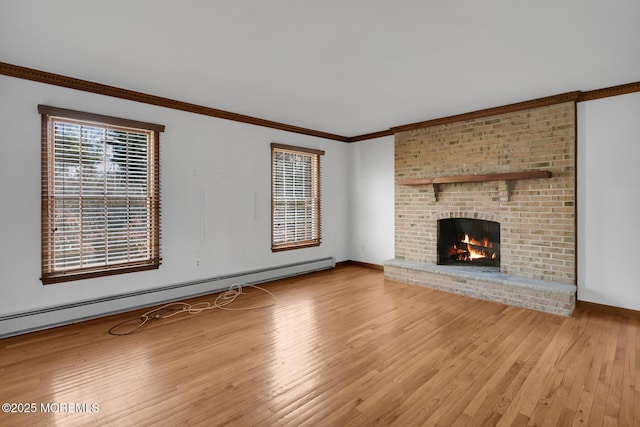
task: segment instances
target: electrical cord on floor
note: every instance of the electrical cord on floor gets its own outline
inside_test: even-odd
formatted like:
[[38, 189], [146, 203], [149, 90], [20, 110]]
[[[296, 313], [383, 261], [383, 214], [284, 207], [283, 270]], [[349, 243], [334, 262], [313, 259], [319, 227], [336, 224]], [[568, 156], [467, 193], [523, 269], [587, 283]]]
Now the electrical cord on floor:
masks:
[[[123, 336], [132, 334], [142, 329], [149, 321], [168, 318], [183, 313], [194, 315], [207, 310], [219, 309], [233, 311], [242, 311], [266, 308], [275, 305], [277, 301], [274, 295], [266, 289], [255, 285], [243, 285], [246, 287], [254, 288], [264, 292], [271, 296], [272, 302], [267, 305], [254, 307], [246, 307], [232, 308], [227, 306], [232, 303], [241, 295], [246, 294], [243, 290], [243, 286], [238, 284], [233, 284], [225, 291], [220, 293], [213, 303], [206, 301], [191, 304], [184, 302], [177, 302], [169, 303], [157, 308], [148, 311], [136, 318], [126, 320], [115, 325], [108, 330], [109, 335]], [[122, 332], [117, 330], [124, 328], [126, 325], [133, 328]]]

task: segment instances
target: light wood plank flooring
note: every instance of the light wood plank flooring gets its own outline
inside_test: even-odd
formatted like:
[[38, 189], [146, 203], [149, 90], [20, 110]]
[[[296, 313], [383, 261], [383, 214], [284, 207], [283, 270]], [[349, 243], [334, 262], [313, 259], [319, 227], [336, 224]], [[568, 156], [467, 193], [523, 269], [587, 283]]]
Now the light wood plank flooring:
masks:
[[[143, 312], [128, 313], [0, 340], [0, 403], [37, 404], [37, 413], [0, 413], [0, 425], [112, 425], [116, 426], [167, 425], [293, 425], [330, 426], [361, 425], [439, 425], [443, 426], [528, 425], [640, 426], [640, 330], [636, 319], [578, 309], [570, 319], [384, 280], [382, 272], [356, 266], [347, 266], [264, 285], [278, 298], [276, 306], [247, 312], [211, 311], [192, 316], [182, 315], [153, 322], [134, 335], [118, 337], [106, 333], [112, 325]], [[237, 306], [267, 303], [270, 298], [256, 290], [249, 290]], [[88, 412], [70, 413], [63, 403], [80, 404], [77, 408]], [[51, 404], [48, 408], [59, 412], [42, 413], [40, 404]]]

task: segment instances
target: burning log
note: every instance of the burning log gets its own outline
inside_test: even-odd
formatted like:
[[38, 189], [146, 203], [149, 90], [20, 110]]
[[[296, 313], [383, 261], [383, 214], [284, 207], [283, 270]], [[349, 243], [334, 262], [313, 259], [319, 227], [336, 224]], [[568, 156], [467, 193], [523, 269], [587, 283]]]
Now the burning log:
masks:
[[475, 220], [452, 218], [438, 221], [438, 264], [449, 264], [499, 266], [500, 248], [499, 228], [495, 230], [487, 225], [483, 227], [471, 225], [476, 224]]
[[496, 251], [494, 248], [480, 245], [476, 245], [469, 243], [461, 242], [459, 251], [468, 253], [471, 259], [478, 258], [487, 258], [492, 259], [496, 257]]

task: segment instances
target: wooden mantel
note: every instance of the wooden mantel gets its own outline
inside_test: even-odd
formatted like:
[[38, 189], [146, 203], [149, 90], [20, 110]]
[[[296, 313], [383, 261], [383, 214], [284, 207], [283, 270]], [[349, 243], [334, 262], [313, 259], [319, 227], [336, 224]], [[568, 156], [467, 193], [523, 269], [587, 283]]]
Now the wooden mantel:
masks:
[[534, 171], [514, 172], [470, 175], [445, 176], [429, 178], [416, 178], [412, 179], [398, 180], [396, 184], [403, 185], [445, 184], [454, 183], [476, 182], [499, 181], [507, 181], [528, 179], [551, 178], [551, 171], [536, 170]]
[[432, 185], [434, 200], [438, 199], [439, 184], [478, 182], [501, 181], [500, 190], [500, 197], [501, 201], [509, 201], [510, 195], [509, 181], [529, 179], [551, 178], [552, 174], [550, 171], [539, 170], [531, 171], [499, 173], [468, 175], [445, 176], [428, 178], [416, 178], [400, 180], [396, 181], [397, 184], [402, 185], [414, 186], [423, 185]]

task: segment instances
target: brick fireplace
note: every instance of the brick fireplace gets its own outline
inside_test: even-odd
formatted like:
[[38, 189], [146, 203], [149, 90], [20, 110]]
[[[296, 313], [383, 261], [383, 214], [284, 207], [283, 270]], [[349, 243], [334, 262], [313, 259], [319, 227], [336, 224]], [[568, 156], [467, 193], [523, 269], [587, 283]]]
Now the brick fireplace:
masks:
[[[575, 100], [467, 120], [400, 131], [395, 133], [395, 259], [385, 262], [385, 277], [396, 280], [557, 314], [570, 315], [575, 307], [576, 259], [576, 125]], [[438, 221], [453, 218], [479, 220], [499, 224], [499, 267], [452, 265], [438, 265]]]

